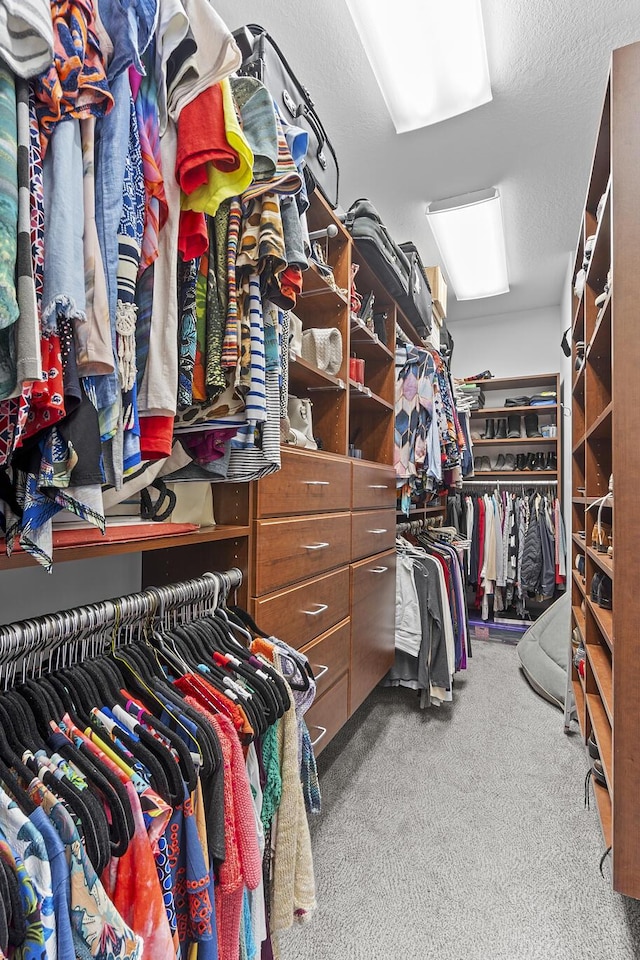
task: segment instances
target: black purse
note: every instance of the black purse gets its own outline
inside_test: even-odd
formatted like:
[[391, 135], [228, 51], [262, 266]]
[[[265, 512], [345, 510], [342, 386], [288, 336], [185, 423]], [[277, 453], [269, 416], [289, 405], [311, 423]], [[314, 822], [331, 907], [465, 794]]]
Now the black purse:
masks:
[[243, 56], [243, 64], [237, 73], [258, 79], [267, 87], [286, 120], [308, 132], [309, 140], [305, 170], [307, 185], [311, 191], [316, 186], [334, 210], [338, 205], [339, 187], [339, 170], [336, 154], [323, 125], [315, 110], [315, 105], [308, 90], [297, 78], [277, 44], [264, 28], [255, 24], [250, 24], [237, 30], [233, 34]]

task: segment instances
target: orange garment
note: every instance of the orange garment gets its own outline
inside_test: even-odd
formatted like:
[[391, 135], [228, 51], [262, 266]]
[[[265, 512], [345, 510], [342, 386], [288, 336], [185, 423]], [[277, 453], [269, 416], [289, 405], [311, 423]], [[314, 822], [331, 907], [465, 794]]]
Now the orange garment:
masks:
[[211, 163], [215, 168], [223, 172], [233, 172], [240, 167], [240, 159], [238, 153], [229, 145], [226, 134], [221, 84], [216, 84], [203, 91], [191, 102], [182, 108], [178, 121], [177, 131], [178, 139], [175, 174], [178, 182], [184, 193], [189, 194], [208, 181], [207, 163]]
[[266, 659], [273, 663], [273, 655], [275, 647], [271, 642], [264, 638], [258, 637], [252, 641], [250, 648], [251, 652], [256, 655], [261, 655]]

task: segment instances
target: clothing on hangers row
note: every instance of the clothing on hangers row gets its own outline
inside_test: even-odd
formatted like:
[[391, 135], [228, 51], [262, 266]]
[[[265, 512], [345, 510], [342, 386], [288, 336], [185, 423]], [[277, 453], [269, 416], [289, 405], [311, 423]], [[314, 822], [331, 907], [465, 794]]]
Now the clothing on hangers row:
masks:
[[466, 560], [469, 584], [475, 589], [475, 607], [481, 610], [482, 620], [488, 620], [490, 613], [489, 598], [493, 598], [493, 612], [500, 613], [514, 606], [518, 616], [525, 617], [527, 596], [535, 596], [540, 600], [552, 600], [557, 590], [563, 590], [566, 582], [566, 538], [560, 503], [553, 485], [532, 486], [514, 484], [506, 489], [504, 483], [502, 488], [488, 484], [486, 492], [466, 492], [449, 496], [448, 519], [472, 544]]
[[402, 536], [397, 536], [395, 664], [383, 682], [391, 686], [405, 686], [421, 691], [421, 706], [452, 701], [453, 674], [466, 668], [471, 652], [466, 608], [463, 557], [466, 545], [452, 528], [428, 528], [411, 535], [415, 543]]
[[246, 612], [225, 602], [238, 573], [232, 571], [84, 608], [0, 628], [0, 660], [4, 690], [0, 696], [0, 955], [41, 960], [134, 960], [217, 960], [269, 956], [280, 931], [310, 916], [315, 908], [315, 888], [307, 814], [320, 808], [315, 758], [303, 716], [315, 697], [315, 682], [307, 657], [275, 638], [264, 636]]

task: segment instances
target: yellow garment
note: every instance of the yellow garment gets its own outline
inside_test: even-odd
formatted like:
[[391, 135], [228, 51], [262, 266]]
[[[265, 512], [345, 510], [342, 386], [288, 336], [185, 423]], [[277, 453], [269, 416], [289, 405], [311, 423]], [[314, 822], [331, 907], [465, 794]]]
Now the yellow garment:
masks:
[[135, 771], [123, 761], [121, 757], [110, 748], [108, 744], [101, 739], [90, 726], [83, 731], [88, 738], [110, 759], [132, 780]]
[[191, 210], [215, 216], [219, 206], [226, 199], [241, 195], [252, 181], [254, 157], [251, 149], [240, 127], [228, 79], [223, 79], [221, 85], [226, 137], [229, 146], [236, 151], [240, 159], [240, 164], [237, 170], [230, 172], [224, 172], [217, 169], [210, 163], [207, 164], [208, 182], [198, 187], [189, 195], [181, 193], [181, 209]]

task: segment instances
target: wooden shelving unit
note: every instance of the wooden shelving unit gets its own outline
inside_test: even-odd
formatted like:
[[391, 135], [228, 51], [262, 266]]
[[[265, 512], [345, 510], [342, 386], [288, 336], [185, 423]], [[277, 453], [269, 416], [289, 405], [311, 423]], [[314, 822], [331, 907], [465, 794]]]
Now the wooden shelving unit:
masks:
[[[489, 456], [490, 462], [495, 463], [500, 453], [516, 455], [526, 453], [555, 453], [557, 460], [557, 470], [498, 470], [493, 467], [489, 470], [476, 470], [473, 480], [491, 482], [495, 479], [532, 480], [543, 480], [560, 481], [562, 474], [562, 417], [558, 415], [561, 405], [560, 375], [555, 373], [519, 377], [497, 378], [478, 382], [486, 396], [486, 407], [471, 412], [471, 426], [473, 434], [483, 433], [484, 422], [488, 419], [499, 420], [514, 416], [520, 417], [521, 433], [520, 438], [490, 439], [473, 439], [474, 459], [478, 456]], [[555, 390], [557, 403], [546, 406], [505, 406], [506, 399], [513, 396], [529, 396], [546, 390]], [[539, 425], [556, 425], [556, 438], [526, 438], [524, 418], [529, 414], [536, 414]]]
[[[573, 376], [572, 403], [572, 561], [584, 556], [586, 600], [577, 575], [572, 578], [572, 623], [582, 631], [586, 650], [585, 696], [581, 695], [576, 669], [572, 666], [572, 683], [583, 739], [595, 733], [608, 785], [592, 784], [606, 845], [612, 847], [613, 888], [626, 896], [640, 898], [640, 751], [637, 738], [640, 725], [640, 662], [637, 643], [640, 599], [635, 573], [640, 531], [640, 515], [637, 509], [637, 479], [640, 469], [640, 451], [633, 439], [637, 430], [640, 399], [637, 275], [640, 261], [640, 191], [636, 172], [640, 155], [640, 43], [614, 50], [576, 254], [574, 277], [583, 265], [586, 239], [595, 235], [583, 296], [574, 298], [573, 357], [575, 365], [578, 341], [585, 343], [585, 360]], [[614, 476], [615, 511], [613, 501], [606, 502], [601, 518], [613, 528], [613, 558], [592, 548], [591, 533], [598, 516], [593, 504], [608, 492], [610, 475]], [[613, 609], [606, 609], [590, 598], [593, 575], [605, 574], [612, 582]], [[605, 300], [597, 304], [611, 270], [612, 285]]]

